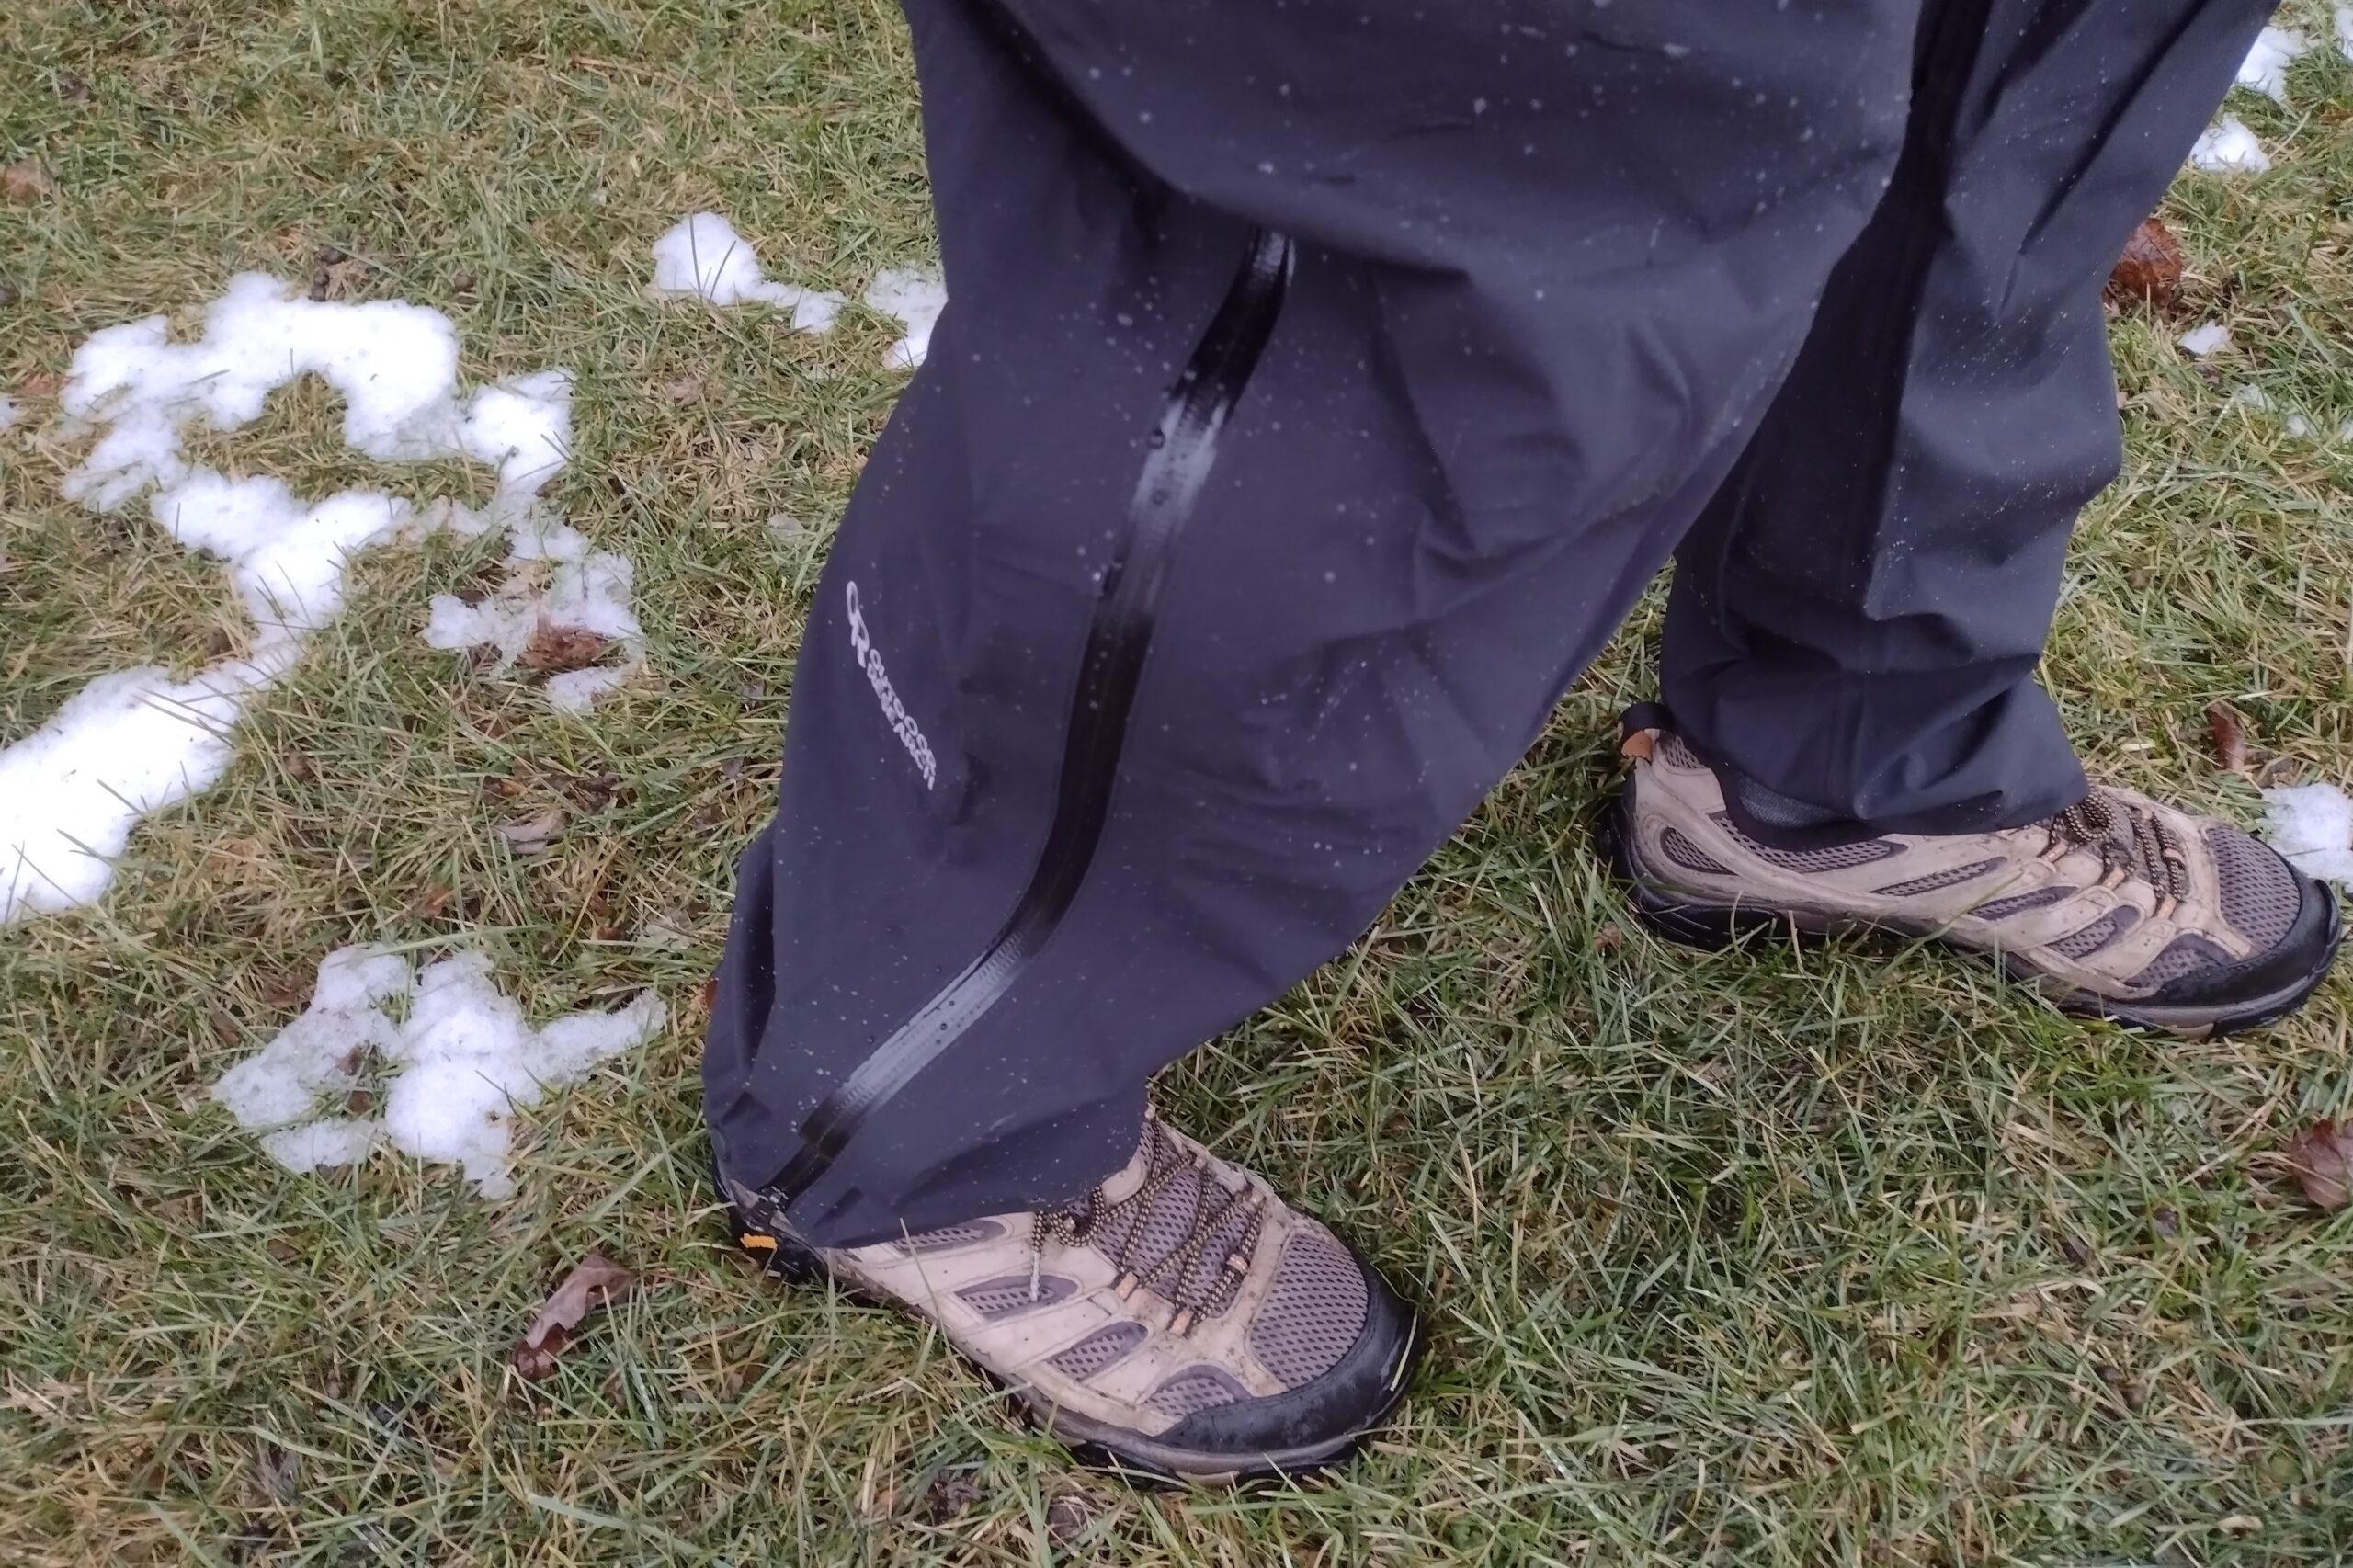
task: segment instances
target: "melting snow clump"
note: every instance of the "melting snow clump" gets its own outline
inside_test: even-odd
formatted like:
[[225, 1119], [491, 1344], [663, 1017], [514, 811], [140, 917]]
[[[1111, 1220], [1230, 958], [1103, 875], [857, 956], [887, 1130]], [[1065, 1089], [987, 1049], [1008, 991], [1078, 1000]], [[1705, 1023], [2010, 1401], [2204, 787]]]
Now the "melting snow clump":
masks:
[[454, 651], [486, 645], [496, 648], [501, 667], [512, 665], [542, 625], [590, 631], [619, 645], [624, 655], [623, 665], [563, 671], [547, 680], [551, 705], [566, 711], [585, 711], [597, 698], [617, 687], [642, 663], [643, 633], [630, 606], [633, 563], [617, 553], [590, 551], [588, 540], [566, 524], [536, 515], [514, 525], [506, 578], [494, 595], [472, 607], [450, 594], [433, 597], [424, 640], [432, 647]]
[[210, 788], [226, 770], [233, 753], [229, 735], [246, 695], [273, 677], [263, 666], [245, 661], [222, 661], [180, 684], [155, 665], [121, 671], [91, 680], [30, 734], [0, 752], [0, 924], [95, 901], [104, 892], [137, 820]]
[[[649, 991], [616, 1012], [576, 1012], [533, 1029], [516, 1003], [498, 991], [488, 958], [465, 951], [413, 973], [406, 959], [371, 946], [338, 949], [323, 960], [310, 1007], [256, 1054], [230, 1069], [214, 1086], [213, 1095], [247, 1130], [265, 1130], [264, 1149], [292, 1171], [354, 1163], [384, 1143], [429, 1161], [458, 1165], [487, 1199], [511, 1196], [510, 1119], [516, 1109], [536, 1106], [548, 1090], [580, 1082], [601, 1062], [646, 1041], [667, 1017], [663, 1003]], [[367, 1077], [372, 1059], [388, 1075], [380, 1118], [343, 1115], [348, 1095]]]
[[[308, 637], [341, 610], [349, 560], [364, 549], [446, 528], [470, 533], [540, 517], [539, 494], [564, 465], [570, 444], [570, 377], [558, 369], [459, 392], [457, 332], [441, 312], [402, 301], [313, 302], [267, 275], [244, 274], [208, 307], [197, 338], [176, 343], [161, 314], [100, 330], [78, 348], [59, 399], [67, 437], [99, 433], [86, 458], [64, 477], [63, 493], [96, 512], [117, 510], [146, 492], [153, 520], [180, 543], [220, 559], [254, 629], [246, 649], [175, 683], [160, 666], [121, 671], [91, 683], [32, 734], [0, 752], [0, 923], [97, 899], [138, 819], [208, 789], [228, 767], [231, 731], [246, 699], [285, 676]], [[345, 442], [379, 461], [465, 458], [497, 470], [497, 492], [480, 514], [441, 500], [423, 508], [374, 490], [352, 490], [310, 503], [273, 478], [231, 479], [186, 460], [183, 436], [196, 423], [232, 431], [259, 417], [269, 392], [307, 374], [317, 374], [343, 397]]]
[[935, 274], [913, 269], [890, 269], [880, 273], [863, 299], [867, 306], [900, 320], [905, 335], [887, 352], [885, 365], [896, 369], [913, 369], [924, 363], [936, 324], [948, 301], [944, 281]]
[[790, 310], [795, 328], [820, 334], [831, 329], [846, 299], [836, 292], [813, 290], [767, 280], [753, 249], [724, 217], [713, 212], [698, 212], [679, 222], [654, 243], [653, 253], [655, 267], [651, 291], [657, 296], [693, 296], [721, 306], [747, 302], [766, 303]]
[[2204, 358], [2230, 347], [2231, 339], [2228, 329], [2218, 322], [2208, 322], [2181, 335], [2178, 341], [2181, 347], [2195, 357]]
[[2313, 877], [2353, 886], [2353, 801], [2334, 785], [2313, 784], [2265, 790], [2269, 835], [2273, 846], [2290, 861]]
[[2193, 166], [2205, 172], [2241, 172], [2259, 174], [2268, 170], [2271, 162], [2254, 135], [2235, 116], [2225, 115], [2198, 139], [2188, 158]]
[[4, 431], [14, 426], [19, 420], [21, 410], [12, 400], [4, 396], [0, 396], [0, 431]]
[[2286, 73], [2292, 62], [2310, 48], [2310, 40], [2300, 31], [2266, 26], [2237, 71], [2236, 85], [2260, 92], [2285, 105], [2288, 101], [2285, 82]]
[[2353, 62], [2353, 4], [2341, 4], [2336, 6], [2334, 13], [2335, 28], [2339, 52], [2349, 62]]

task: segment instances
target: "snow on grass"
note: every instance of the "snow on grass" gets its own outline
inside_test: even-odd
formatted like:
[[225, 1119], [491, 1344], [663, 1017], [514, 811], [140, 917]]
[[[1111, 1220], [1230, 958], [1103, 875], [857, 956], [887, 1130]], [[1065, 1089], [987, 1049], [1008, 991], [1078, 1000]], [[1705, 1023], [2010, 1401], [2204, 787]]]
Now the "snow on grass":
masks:
[[434, 597], [424, 638], [429, 646], [452, 651], [488, 646], [496, 649], [500, 668], [512, 666], [542, 626], [585, 631], [616, 642], [624, 655], [623, 665], [563, 671], [547, 680], [550, 704], [567, 712], [585, 710], [597, 698], [616, 688], [643, 662], [643, 637], [630, 603], [634, 567], [623, 555], [590, 550], [588, 540], [574, 528], [540, 513], [514, 523], [506, 579], [493, 596], [472, 606], [449, 594]]
[[7, 397], [0, 395], [0, 431], [5, 431], [17, 424], [21, 415], [20, 407]]
[[[383, 1144], [433, 1162], [458, 1165], [484, 1198], [505, 1198], [515, 1190], [509, 1142], [512, 1113], [537, 1104], [548, 1091], [581, 1081], [599, 1063], [646, 1041], [663, 1027], [667, 1010], [650, 991], [615, 1012], [576, 1012], [533, 1029], [516, 1003], [498, 990], [488, 957], [464, 951], [413, 973], [406, 959], [377, 948], [358, 945], [327, 955], [309, 1008], [256, 1053], [231, 1068], [213, 1087], [213, 1095], [247, 1130], [265, 1131], [264, 1149], [291, 1171], [352, 1164]], [[349, 1096], [369, 1075], [373, 1064], [387, 1075], [380, 1116], [348, 1115]]]
[[277, 678], [276, 661], [223, 661], [178, 684], [155, 665], [119, 671], [90, 681], [30, 735], [0, 751], [0, 924], [93, 902], [104, 892], [138, 820], [208, 789], [225, 772], [233, 754], [229, 733], [248, 694]]
[[879, 274], [864, 297], [864, 302], [874, 310], [900, 320], [904, 335], [886, 354], [887, 366], [911, 369], [923, 364], [936, 324], [947, 303], [946, 285], [937, 274], [915, 269], [888, 269]]
[[767, 279], [752, 248], [723, 216], [709, 211], [694, 213], [669, 229], [654, 243], [654, 277], [650, 291], [658, 296], [699, 297], [722, 307], [745, 302], [766, 303], [790, 310], [795, 328], [820, 334], [831, 329], [846, 299], [836, 292], [812, 290]]
[[2219, 322], [2208, 322], [2181, 335], [2178, 341], [2182, 348], [2197, 358], [2205, 358], [2228, 347], [2232, 342], [2228, 328]]
[[2267, 26], [2263, 28], [2236, 73], [2235, 85], [2267, 95], [2284, 106], [2287, 102], [2286, 74], [2292, 62], [2311, 48], [2311, 40], [2301, 31]]
[[2225, 115], [2198, 139], [2188, 157], [2192, 166], [2204, 172], [2260, 174], [2269, 169], [2271, 162], [2250, 130], [2234, 116]]
[[2338, 4], [2334, 10], [2335, 31], [2340, 54], [2349, 62], [2353, 62], [2353, 4]]
[[2283, 856], [2309, 875], [2353, 886], [2353, 800], [2331, 784], [2312, 784], [2264, 790], [2271, 843]]
[[[176, 343], [161, 314], [94, 333], [76, 353], [60, 399], [66, 436], [98, 434], [88, 454], [63, 481], [63, 494], [96, 511], [118, 510], [149, 490], [153, 519], [181, 544], [220, 558], [255, 628], [248, 649], [176, 684], [158, 666], [119, 672], [92, 682], [32, 734], [0, 752], [0, 924], [101, 897], [138, 819], [208, 789], [228, 767], [231, 731], [245, 701], [286, 675], [306, 639], [341, 610], [349, 560], [363, 549], [446, 528], [470, 533], [537, 517], [539, 493], [564, 466], [570, 440], [569, 376], [556, 369], [460, 392], [456, 330], [441, 312], [400, 301], [315, 302], [267, 275], [243, 274], [207, 310], [198, 337]], [[271, 478], [231, 479], [187, 461], [183, 438], [196, 423], [232, 431], [259, 417], [269, 392], [306, 374], [319, 375], [343, 396], [345, 442], [380, 461], [466, 458], [496, 469], [499, 487], [481, 514], [445, 501], [419, 509], [378, 491], [350, 490], [311, 504]], [[582, 541], [573, 564], [596, 567], [595, 612], [608, 620], [612, 582], [627, 589], [627, 562], [588, 555]], [[592, 675], [555, 698], [585, 699], [601, 677]]]

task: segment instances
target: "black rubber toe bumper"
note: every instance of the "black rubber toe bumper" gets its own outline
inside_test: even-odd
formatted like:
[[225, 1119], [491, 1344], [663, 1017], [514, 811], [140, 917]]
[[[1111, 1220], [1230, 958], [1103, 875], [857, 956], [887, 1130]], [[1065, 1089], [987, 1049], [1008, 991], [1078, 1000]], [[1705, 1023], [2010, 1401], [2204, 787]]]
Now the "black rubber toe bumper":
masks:
[[2244, 1028], [2284, 1015], [2309, 996], [2331, 969], [2341, 939], [2341, 918], [2337, 898], [2328, 886], [2295, 871], [2301, 895], [2298, 914], [2286, 934], [2269, 949], [2233, 963], [2213, 965], [2181, 976], [2131, 1005], [2136, 1007], [2212, 1012], [2225, 1028]]
[[1401, 1398], [1417, 1346], [1416, 1322], [1411, 1310], [1373, 1267], [1358, 1256], [1368, 1291], [1367, 1322], [1356, 1344], [1322, 1375], [1282, 1394], [1241, 1401], [1196, 1412], [1156, 1437], [1155, 1447], [1229, 1459], [1248, 1471], [1295, 1468], [1284, 1456], [1313, 1454], [1321, 1463], [1349, 1450]]

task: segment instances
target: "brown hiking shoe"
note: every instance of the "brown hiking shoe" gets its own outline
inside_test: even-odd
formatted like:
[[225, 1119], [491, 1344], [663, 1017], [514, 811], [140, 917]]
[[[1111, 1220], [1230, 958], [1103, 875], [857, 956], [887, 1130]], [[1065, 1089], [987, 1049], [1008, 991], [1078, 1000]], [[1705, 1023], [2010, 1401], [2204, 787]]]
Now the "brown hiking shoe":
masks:
[[1800, 934], [1877, 929], [1931, 938], [1995, 958], [2012, 976], [2034, 982], [2063, 1009], [2198, 1037], [2270, 1023], [2302, 1005], [2326, 974], [2339, 941], [2335, 896], [2241, 829], [2122, 790], [2097, 788], [2080, 804], [2042, 824], [1990, 833], [1831, 838], [1780, 831], [1728, 809], [1725, 778], [1650, 710], [1634, 710], [1623, 749], [1633, 764], [1609, 830], [1617, 868], [1634, 883], [1633, 906], [1647, 925], [1676, 940], [1715, 946], [1745, 927], [1777, 926]]
[[1374, 1268], [1322, 1225], [1290, 1208], [1258, 1176], [1221, 1161], [1181, 1134], [1151, 1118], [1131, 1163], [1071, 1209], [990, 1216], [871, 1246], [817, 1250], [793, 1240], [768, 1196], [722, 1177], [739, 1242], [780, 1275], [824, 1276], [863, 1296], [914, 1312], [1011, 1391], [1047, 1430], [1087, 1457], [1168, 1479], [1211, 1482], [1307, 1471], [1342, 1458], [1400, 1398], [1416, 1341], [1415, 1317]]

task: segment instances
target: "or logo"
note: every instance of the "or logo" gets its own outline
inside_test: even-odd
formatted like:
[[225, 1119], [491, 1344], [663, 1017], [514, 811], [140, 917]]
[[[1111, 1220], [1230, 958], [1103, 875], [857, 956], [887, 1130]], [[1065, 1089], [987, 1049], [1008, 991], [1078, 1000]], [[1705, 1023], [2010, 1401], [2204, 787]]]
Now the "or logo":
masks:
[[859, 594], [855, 581], [847, 584], [847, 615], [855, 663], [862, 669], [881, 707], [883, 714], [915, 762], [927, 789], [935, 787], [937, 771], [935, 756], [920, 729], [901, 700], [886, 673], [883, 660], [876, 650], [862, 617]]

